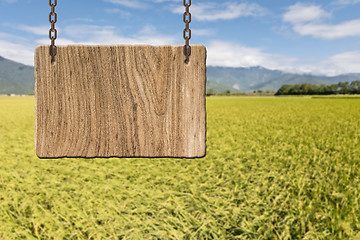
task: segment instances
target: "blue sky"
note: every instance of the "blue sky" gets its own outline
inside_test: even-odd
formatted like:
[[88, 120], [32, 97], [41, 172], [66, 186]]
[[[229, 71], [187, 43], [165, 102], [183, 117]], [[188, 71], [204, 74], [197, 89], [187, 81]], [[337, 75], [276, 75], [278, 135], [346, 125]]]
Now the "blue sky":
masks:
[[[192, 0], [191, 12], [193, 17], [191, 25], [192, 33], [191, 44], [204, 44], [208, 50], [208, 65], [217, 66], [241, 67], [260, 66], [292, 72], [333, 75], [355, 72], [360, 72], [360, 0], [301, 1], [281, 0], [244, 1], [239, 0]], [[182, 33], [184, 26], [182, 19], [183, 8], [181, 0], [105, 0], [65, 1], [59, 0], [56, 9], [58, 13], [58, 36], [57, 45], [76, 44], [149, 44], [153, 45], [176, 44], [183, 44]], [[50, 9], [47, 0], [0, 0], [0, 56], [26, 64], [33, 65], [34, 50], [37, 45], [50, 43], [48, 36], [49, 27], [48, 16]]]

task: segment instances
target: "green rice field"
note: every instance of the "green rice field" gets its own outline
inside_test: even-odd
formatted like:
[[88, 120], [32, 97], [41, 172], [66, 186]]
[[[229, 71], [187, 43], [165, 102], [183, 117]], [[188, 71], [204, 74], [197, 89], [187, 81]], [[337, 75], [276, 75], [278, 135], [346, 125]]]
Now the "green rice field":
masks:
[[264, 97], [212, 97], [207, 99], [207, 156], [202, 159], [71, 159], [41, 160], [36, 157], [34, 149], [34, 111], [35, 101], [33, 97], [0, 97], [0, 239], [311, 239], [360, 239], [360, 98]]

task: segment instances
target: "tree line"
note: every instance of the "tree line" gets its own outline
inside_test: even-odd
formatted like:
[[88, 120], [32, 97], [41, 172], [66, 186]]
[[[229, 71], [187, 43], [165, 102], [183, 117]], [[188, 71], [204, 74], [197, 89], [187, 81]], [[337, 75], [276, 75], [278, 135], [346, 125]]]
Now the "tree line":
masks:
[[319, 85], [306, 83], [300, 84], [291, 85], [287, 84], [281, 86], [281, 88], [274, 94], [277, 95], [321, 95], [344, 94], [360, 94], [360, 81], [354, 81], [350, 83], [348, 82], [339, 82], [338, 84], [324, 85], [326, 84]]
[[214, 89], [210, 89], [206, 91], [206, 96], [210, 97], [211, 96], [272, 96], [276, 93], [272, 91], [255, 90], [252, 92], [232, 92], [229, 90], [227, 90], [223, 92], [219, 92], [212, 90]]

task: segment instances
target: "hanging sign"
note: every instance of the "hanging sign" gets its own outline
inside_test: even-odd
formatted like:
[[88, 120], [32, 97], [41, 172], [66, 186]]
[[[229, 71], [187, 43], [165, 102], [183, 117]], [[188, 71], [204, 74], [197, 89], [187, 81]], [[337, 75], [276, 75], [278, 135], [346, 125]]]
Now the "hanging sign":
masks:
[[36, 107], [35, 144], [36, 154], [41, 158], [78, 157], [184, 157], [191, 158], [205, 156], [206, 126], [205, 92], [206, 76], [206, 47], [199, 45], [191, 45], [191, 62], [184, 63], [184, 46], [117, 45], [113, 46], [90, 46], [74, 45], [57, 47], [56, 63], [52, 64], [48, 45], [43, 45], [36, 48], [35, 57], [35, 89]]

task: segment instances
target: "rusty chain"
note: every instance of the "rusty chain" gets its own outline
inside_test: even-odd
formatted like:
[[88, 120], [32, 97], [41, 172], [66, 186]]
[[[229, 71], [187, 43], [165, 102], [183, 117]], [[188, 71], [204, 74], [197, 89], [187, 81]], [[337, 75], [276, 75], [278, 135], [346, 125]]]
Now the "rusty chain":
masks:
[[185, 42], [184, 50], [185, 62], [187, 64], [189, 63], [191, 54], [191, 47], [189, 41], [190, 43], [191, 35], [191, 30], [189, 24], [190, 26], [191, 20], [191, 14], [190, 12], [191, 0], [183, 0], [184, 8], [185, 6], [185, 11], [183, 17], [184, 22], [185, 24], [185, 28], [183, 34], [183, 35]]
[[54, 64], [55, 62], [55, 57], [57, 54], [57, 48], [55, 45], [55, 41], [57, 38], [57, 31], [55, 27], [55, 23], [57, 22], [57, 13], [55, 12], [55, 8], [57, 5], [57, 0], [54, 0], [54, 3], [52, 3], [52, 0], [49, 0], [49, 4], [51, 8], [51, 11], [49, 15], [49, 21], [51, 25], [51, 27], [49, 31], [49, 38], [51, 41], [51, 43], [49, 51], [51, 58], [51, 63]]

